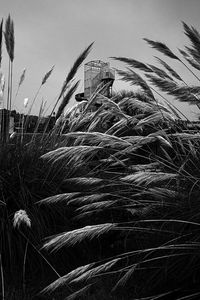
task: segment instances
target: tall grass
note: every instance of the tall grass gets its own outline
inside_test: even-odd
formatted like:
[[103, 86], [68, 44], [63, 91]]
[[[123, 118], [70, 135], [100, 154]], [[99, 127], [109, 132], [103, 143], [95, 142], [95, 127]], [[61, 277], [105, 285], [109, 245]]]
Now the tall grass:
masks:
[[[96, 295], [97, 299], [198, 299], [200, 294], [199, 285], [199, 204], [199, 132], [189, 132], [187, 127], [180, 120], [184, 115], [168, 101], [167, 95], [173, 96], [176, 100], [199, 105], [199, 86], [189, 86], [177, 72], [161, 58], [156, 58], [164, 69], [128, 58], [114, 58], [129, 65], [128, 71], [118, 71], [122, 79], [140, 87], [140, 92], [117, 94], [110, 100], [97, 93], [89, 102], [92, 106], [84, 102], [77, 105], [66, 114], [67, 121], [60, 142], [61, 147], [42, 156], [42, 158], [59, 178], [63, 193], [40, 201], [40, 207], [53, 207], [56, 211], [60, 206], [73, 209], [73, 219], [76, 223], [75, 229], [64, 231], [48, 239], [42, 247], [60, 256], [62, 248], [86, 248], [87, 258], [84, 265], [73, 270], [46, 287], [42, 293], [53, 293], [59, 289], [69, 296], [69, 286], [74, 292], [67, 299], [79, 299], [80, 292], [86, 289], [88, 294], [82, 297], [88, 300]], [[163, 43], [145, 39], [151, 46], [166, 56], [183, 64], [195, 79], [199, 78], [193, 69], [198, 69], [200, 35], [196, 29], [183, 24], [185, 32], [193, 44], [181, 53], [189, 66]], [[145, 73], [147, 80], [141, 75], [135, 72], [135, 68]], [[157, 100], [158, 94], [164, 101], [163, 105]], [[95, 108], [95, 103], [101, 103], [100, 108]], [[103, 289], [104, 293], [99, 296], [98, 291]], [[70, 183], [70, 192], [66, 192]]]
[[[44, 112], [45, 103], [41, 104], [38, 120], [34, 132], [30, 138], [26, 133], [26, 129], [29, 117], [33, 106], [42, 87], [47, 81], [53, 70], [54, 66], [43, 76], [40, 86], [32, 101], [25, 101], [24, 105], [28, 107], [28, 113], [23, 119], [23, 133], [9, 135], [9, 120], [13, 102], [12, 93], [14, 50], [14, 24], [10, 16], [6, 19], [4, 35], [6, 47], [9, 58], [8, 79], [7, 83], [8, 89], [4, 105], [7, 109], [8, 115], [6, 114], [6, 127], [2, 130], [1, 135], [0, 163], [1, 165], [0, 175], [1, 219], [0, 229], [1, 233], [0, 244], [0, 265], [1, 287], [0, 293], [2, 299], [10, 299], [15, 297], [13, 289], [21, 290], [20, 294], [23, 299], [30, 297], [34, 297], [36, 293], [48, 283], [50, 279], [56, 279], [60, 277], [59, 272], [63, 263], [52, 259], [48, 254], [41, 250], [42, 240], [46, 235], [58, 233], [61, 228], [71, 227], [71, 221], [68, 222], [70, 213], [63, 210], [53, 215], [42, 208], [38, 207], [35, 203], [43, 199], [54, 195], [61, 192], [57, 179], [47, 165], [44, 164], [40, 158], [45, 153], [58, 147], [55, 143], [58, 127], [49, 135], [44, 132], [45, 142], [42, 139], [42, 135], [38, 138], [37, 133], [39, 124]], [[73, 89], [69, 85], [73, 80], [78, 68], [89, 53], [91, 45], [84, 51], [83, 51], [68, 75], [65, 89], [62, 88], [61, 95], [65, 101], [61, 103], [58, 113], [63, 111], [70, 100], [78, 84], [77, 82]], [[21, 85], [25, 77], [25, 69], [21, 76], [15, 95], [16, 100]], [[0, 51], [2, 48], [2, 39], [0, 34]], [[2, 35], [3, 19], [0, 28], [0, 33]], [[3, 89], [3, 80], [0, 87]]]

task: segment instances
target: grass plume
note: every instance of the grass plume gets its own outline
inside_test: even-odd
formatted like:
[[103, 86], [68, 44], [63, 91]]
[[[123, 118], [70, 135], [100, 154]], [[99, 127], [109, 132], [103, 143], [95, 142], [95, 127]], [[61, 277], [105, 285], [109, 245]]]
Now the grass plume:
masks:
[[152, 40], [145, 38], [143, 39], [153, 48], [165, 55], [173, 59], [179, 60], [179, 59], [164, 43], [160, 42], [156, 42]]
[[3, 31], [3, 18], [0, 25], [0, 65], [1, 67], [2, 55], [2, 45]]
[[60, 100], [60, 99], [65, 92], [67, 88], [68, 88], [70, 83], [76, 74], [79, 68], [90, 52], [94, 43], [93, 41], [82, 53], [81, 53], [75, 61], [68, 74], [63, 84], [61, 91], [59, 95], [58, 100]]

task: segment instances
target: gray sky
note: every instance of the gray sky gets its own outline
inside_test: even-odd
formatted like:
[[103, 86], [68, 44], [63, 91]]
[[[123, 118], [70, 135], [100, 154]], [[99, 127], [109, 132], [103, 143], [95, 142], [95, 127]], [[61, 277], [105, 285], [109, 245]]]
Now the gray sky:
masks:
[[[200, 10], [200, 0], [56, 0], [0, 0], [0, 17], [5, 19], [10, 13], [15, 25], [15, 36], [16, 40], [15, 49], [14, 74], [14, 93], [23, 68], [27, 68], [26, 78], [21, 88], [14, 108], [20, 111], [24, 111], [23, 100], [27, 96], [31, 102], [38, 88], [45, 73], [55, 64], [55, 69], [48, 81], [38, 96], [33, 112], [37, 114], [42, 98], [46, 99], [48, 104], [53, 103], [56, 96], [59, 92], [66, 75], [76, 58], [84, 48], [94, 41], [95, 43], [87, 61], [97, 59], [110, 62], [113, 67], [126, 68], [123, 64], [110, 60], [109, 56], [124, 56], [150, 63], [155, 63], [154, 55], [164, 58], [161, 54], [152, 49], [142, 40], [144, 37], [165, 42], [175, 53], [177, 47], [183, 47], [187, 40], [183, 33], [182, 20], [200, 30], [199, 14]], [[172, 63], [173, 67], [190, 83], [196, 83], [190, 75], [180, 65]], [[3, 52], [2, 71], [6, 74], [8, 63], [6, 51], [4, 46]], [[115, 91], [128, 87], [117, 79], [113, 87]], [[188, 107], [178, 104], [184, 112], [191, 116], [190, 109], [197, 112], [196, 107]], [[83, 78], [83, 66], [78, 73], [77, 78]], [[83, 82], [79, 86], [79, 91], [83, 91]], [[171, 63], [166, 57], [166, 62]]]

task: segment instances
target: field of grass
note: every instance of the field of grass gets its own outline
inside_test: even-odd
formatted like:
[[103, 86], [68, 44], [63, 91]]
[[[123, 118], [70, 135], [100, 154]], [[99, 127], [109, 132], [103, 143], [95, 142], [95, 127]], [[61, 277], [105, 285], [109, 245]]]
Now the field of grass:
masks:
[[[111, 58], [125, 64], [129, 68], [117, 71], [122, 79], [139, 88], [138, 90], [117, 92], [111, 99], [104, 96], [104, 87], [100, 86], [88, 101], [82, 101], [69, 109], [65, 108], [77, 89], [79, 83], [75, 78], [77, 71], [89, 54], [92, 44], [87, 47], [75, 61], [65, 79], [50, 116], [55, 112], [56, 124], [50, 132], [45, 131], [38, 137], [37, 132], [38, 124], [29, 142], [25, 138], [27, 123], [22, 120], [23, 130], [21, 135], [9, 134], [7, 119], [1, 132], [0, 165], [0, 222], [0, 291], [2, 299], [87, 299], [98, 300], [102, 299], [127, 300], [173, 299], [179, 300], [200, 299], [200, 231], [200, 146], [200, 135], [198, 130], [189, 131], [187, 125], [181, 121], [187, 119], [168, 99], [168, 95], [179, 101], [196, 105], [199, 109], [200, 101], [199, 96], [200, 90], [198, 73], [200, 69], [200, 34], [196, 29], [183, 23], [184, 30], [191, 44], [180, 51], [180, 55], [175, 54], [163, 43], [146, 39], [147, 43], [162, 54], [184, 65], [198, 83], [194, 86], [188, 85], [175, 70], [162, 59], [157, 57], [160, 67], [141, 62], [131, 58], [119, 57]], [[9, 15], [5, 23], [4, 35], [9, 62], [7, 89], [1, 75], [1, 89], [5, 99], [4, 107], [11, 111], [13, 98], [12, 91], [14, 52], [14, 24]], [[52, 73], [53, 68], [44, 75], [40, 86], [28, 108], [29, 116], [39, 91]], [[3, 20], [0, 29], [0, 55], [3, 44]], [[26, 77], [24, 71], [19, 82], [18, 90]], [[38, 122], [44, 113], [42, 102]]]

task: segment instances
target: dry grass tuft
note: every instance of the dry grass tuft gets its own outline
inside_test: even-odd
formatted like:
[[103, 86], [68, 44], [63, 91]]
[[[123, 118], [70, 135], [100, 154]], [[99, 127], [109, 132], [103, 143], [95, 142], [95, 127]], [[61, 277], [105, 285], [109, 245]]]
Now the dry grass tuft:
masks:
[[49, 250], [53, 251], [57, 251], [61, 248], [66, 245], [76, 245], [74, 244], [79, 243], [82, 241], [86, 238], [92, 239], [106, 233], [111, 230], [113, 230], [116, 226], [116, 225], [112, 223], [108, 223], [106, 224], [100, 224], [96, 225], [88, 226], [78, 229], [60, 234], [52, 238], [47, 242], [44, 244], [43, 248]]
[[22, 226], [20, 225], [25, 225], [30, 228], [31, 226], [31, 221], [25, 210], [20, 210], [16, 212], [15, 212], [13, 220], [13, 224], [14, 228], [19, 228]]

